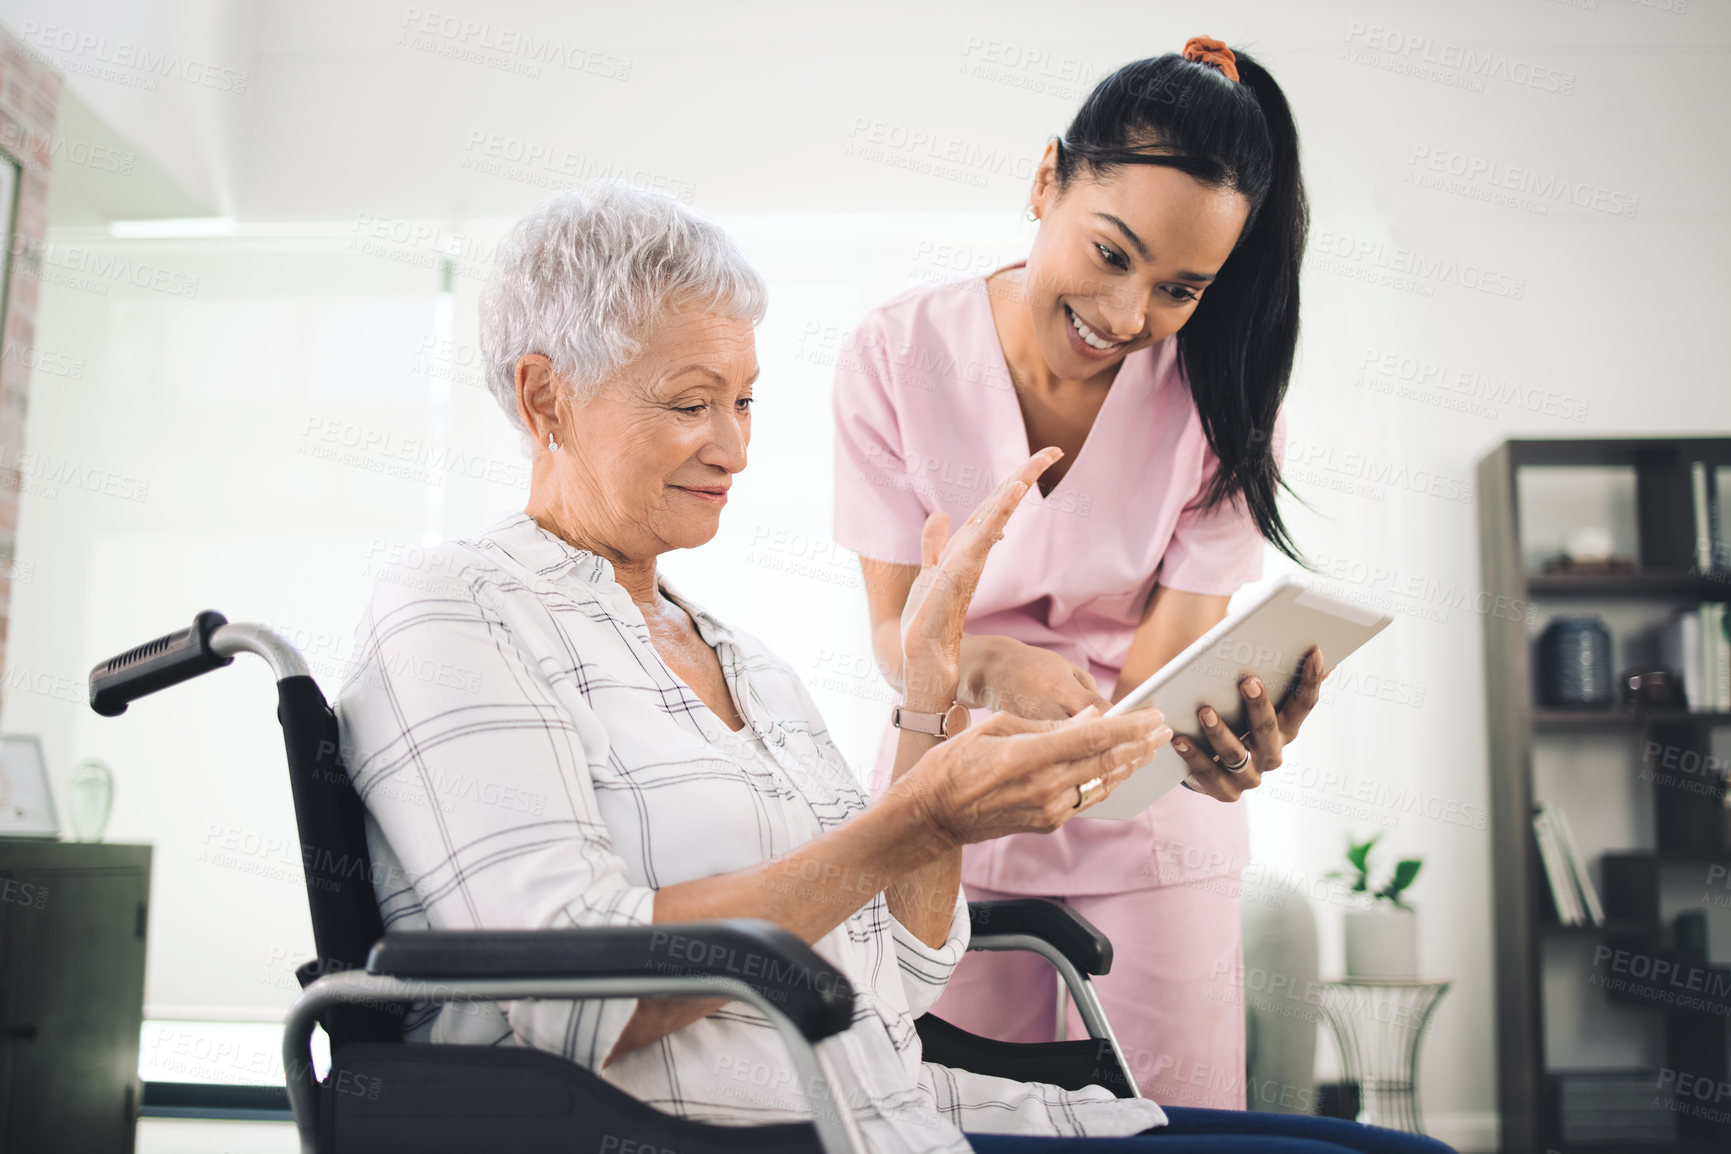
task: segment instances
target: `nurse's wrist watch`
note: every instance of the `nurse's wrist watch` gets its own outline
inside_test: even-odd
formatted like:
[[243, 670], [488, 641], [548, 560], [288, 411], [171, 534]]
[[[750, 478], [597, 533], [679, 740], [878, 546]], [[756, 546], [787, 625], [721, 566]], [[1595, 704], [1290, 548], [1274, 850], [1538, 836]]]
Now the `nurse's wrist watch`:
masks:
[[953, 702], [948, 709], [942, 712], [922, 712], [911, 710], [901, 705], [893, 706], [891, 722], [893, 726], [899, 729], [925, 734], [943, 740], [958, 734], [967, 728], [971, 717], [970, 710], [958, 702]]

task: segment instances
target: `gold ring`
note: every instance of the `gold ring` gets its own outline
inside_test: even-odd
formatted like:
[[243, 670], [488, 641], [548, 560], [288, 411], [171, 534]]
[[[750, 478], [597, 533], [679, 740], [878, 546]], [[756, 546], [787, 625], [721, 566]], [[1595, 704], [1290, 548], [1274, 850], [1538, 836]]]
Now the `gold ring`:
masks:
[[1098, 801], [1105, 796], [1106, 791], [1101, 777], [1096, 777], [1078, 785], [1078, 799], [1073, 808], [1080, 809], [1091, 805]]

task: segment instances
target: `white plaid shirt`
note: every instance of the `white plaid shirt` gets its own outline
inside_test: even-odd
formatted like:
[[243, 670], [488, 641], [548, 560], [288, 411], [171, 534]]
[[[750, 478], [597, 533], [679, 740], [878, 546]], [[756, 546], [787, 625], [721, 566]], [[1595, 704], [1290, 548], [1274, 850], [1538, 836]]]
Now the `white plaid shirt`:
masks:
[[[349, 771], [368, 812], [367, 832], [384, 923], [389, 930], [650, 925], [656, 888], [759, 865], [831, 830], [865, 808], [868, 799], [829, 737], [815, 705], [794, 670], [746, 632], [729, 628], [661, 581], [715, 651], [746, 729], [733, 733], [659, 657], [638, 608], [603, 557], [571, 547], [519, 512], [476, 538], [435, 547], [419, 571], [384, 576], [357, 631], [356, 660], [336, 704]], [[995, 1078], [924, 1063], [913, 1020], [934, 1002], [968, 943], [968, 918], [960, 896], [945, 946], [931, 949], [894, 919], [881, 893], [813, 946], [853, 984], [857, 1002], [852, 1027], [824, 1043], [873, 1151], [967, 1151], [959, 1131], [1114, 1136], [1165, 1124], [1153, 1103]], [[778, 1033], [754, 1007], [732, 1004], [606, 1067], [603, 1077], [639, 1099], [673, 1113], [725, 1124], [784, 1122], [810, 1117]], [[595, 1070], [611, 1050], [637, 1003], [625, 999], [415, 1007], [407, 1022], [410, 1041], [537, 1046]]]

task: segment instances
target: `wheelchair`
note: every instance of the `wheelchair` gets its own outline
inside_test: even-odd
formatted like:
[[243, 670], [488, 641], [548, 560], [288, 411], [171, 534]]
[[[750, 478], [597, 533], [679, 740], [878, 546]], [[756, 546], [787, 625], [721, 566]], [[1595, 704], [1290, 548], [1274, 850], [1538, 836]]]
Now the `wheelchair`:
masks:
[[[302, 990], [284, 1022], [283, 1059], [289, 1099], [303, 1154], [466, 1154], [485, 1147], [534, 1154], [576, 1150], [865, 1154], [864, 1144], [818, 1043], [851, 1025], [854, 995], [847, 981], [798, 937], [764, 920], [741, 919], [596, 929], [384, 932], [375, 898], [360, 802], [341, 760], [337, 721], [299, 653], [272, 630], [206, 610], [189, 626], [98, 663], [89, 676], [89, 702], [98, 715], [119, 716], [134, 700], [229, 664], [242, 651], [263, 658], [274, 674], [317, 956], [296, 970]], [[403, 1043], [401, 1021], [409, 1004], [517, 1000], [720, 996], [750, 1004], [767, 1016], [783, 1037], [812, 1121], [750, 1127], [722, 1126], [673, 1116], [637, 1101], [592, 1072], [558, 1055], [533, 1048]], [[966, 1032], [927, 1013], [915, 1022], [928, 1061], [985, 1074], [1075, 1088], [1101, 1084], [1121, 1097], [1141, 1096], [1090, 980], [1112, 966], [1111, 941], [1066, 905], [1041, 898], [969, 903], [973, 950], [1030, 950], [1053, 964], [1080, 1013], [1088, 1039], [1036, 1044], [1005, 1043]], [[315, 1024], [328, 1035], [331, 1062], [322, 1081], [314, 1070], [311, 1047]], [[667, 944], [677, 934], [681, 944], [677, 967], [669, 967]]]

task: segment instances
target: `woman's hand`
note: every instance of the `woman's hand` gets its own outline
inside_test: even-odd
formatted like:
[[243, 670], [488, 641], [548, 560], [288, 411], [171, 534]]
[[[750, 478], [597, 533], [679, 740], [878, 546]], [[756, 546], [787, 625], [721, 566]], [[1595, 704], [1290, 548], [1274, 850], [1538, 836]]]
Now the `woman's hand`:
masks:
[[1063, 722], [1029, 720], [1001, 712], [930, 749], [907, 773], [889, 786], [888, 795], [911, 801], [922, 825], [953, 847], [1025, 832], [1049, 833], [1087, 810], [1078, 805], [1083, 784], [1101, 778], [1102, 799], [1173, 736], [1158, 709], [1144, 708], [1111, 718], [1100, 717], [1091, 706]]
[[1007, 637], [989, 635], [965, 638], [960, 701], [969, 707], [1009, 713], [1023, 718], [1060, 720], [1078, 714], [1092, 704], [1104, 713], [1112, 704], [1101, 693], [1093, 676], [1052, 651]]
[[915, 578], [901, 616], [904, 685], [909, 704], [941, 709], [949, 704], [959, 677], [961, 638], [967, 611], [991, 547], [1002, 538], [1004, 525], [1040, 474], [1063, 455], [1060, 449], [1051, 446], [1032, 456], [976, 506], [968, 521], [951, 536], [948, 513], [940, 510], [927, 518], [922, 533], [920, 574]]
[[[1171, 743], [1191, 770], [1185, 784], [1191, 789], [1227, 802], [1236, 801], [1244, 791], [1258, 787], [1263, 773], [1279, 768], [1282, 763], [1284, 745], [1291, 742], [1318, 701], [1325, 672], [1321, 651], [1314, 646], [1302, 664], [1299, 677], [1278, 712], [1270, 701], [1260, 678], [1250, 675], [1238, 685], [1248, 711], [1251, 730], [1242, 738], [1233, 734], [1214, 710], [1204, 705], [1196, 714], [1200, 734], [1176, 736]], [[1236, 772], [1225, 768], [1244, 762]]]

